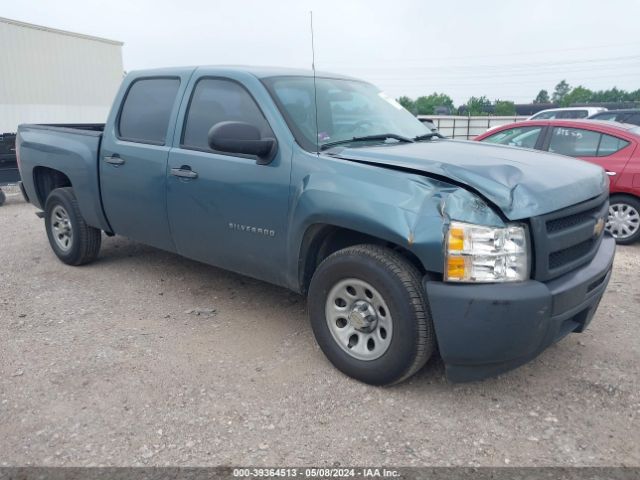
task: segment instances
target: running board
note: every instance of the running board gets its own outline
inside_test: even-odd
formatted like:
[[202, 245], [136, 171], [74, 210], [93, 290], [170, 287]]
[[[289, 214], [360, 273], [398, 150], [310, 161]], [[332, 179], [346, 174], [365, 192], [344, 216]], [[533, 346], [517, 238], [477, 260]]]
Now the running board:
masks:
[[36, 216], [42, 219], [43, 217], [44, 219], [45, 213], [42, 211], [39, 211], [35, 212]]

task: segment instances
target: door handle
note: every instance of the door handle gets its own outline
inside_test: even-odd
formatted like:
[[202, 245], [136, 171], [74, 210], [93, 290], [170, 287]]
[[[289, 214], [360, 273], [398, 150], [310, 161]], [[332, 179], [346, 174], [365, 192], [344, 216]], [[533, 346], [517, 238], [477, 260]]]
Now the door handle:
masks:
[[616, 172], [610, 171], [606, 171], [606, 174], [609, 176], [616, 176]]
[[120, 155], [115, 154], [111, 156], [106, 156], [104, 157], [104, 161], [108, 163], [116, 166], [123, 165], [126, 161], [119, 156]]
[[184, 178], [193, 179], [198, 178], [198, 174], [190, 169], [189, 167], [183, 166], [180, 168], [171, 168], [171, 174], [174, 176]]

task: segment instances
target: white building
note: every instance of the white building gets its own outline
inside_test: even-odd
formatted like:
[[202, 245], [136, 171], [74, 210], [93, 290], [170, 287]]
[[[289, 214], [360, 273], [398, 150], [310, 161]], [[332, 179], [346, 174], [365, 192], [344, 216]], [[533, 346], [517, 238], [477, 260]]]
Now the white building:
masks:
[[113, 99], [123, 77], [122, 42], [104, 39], [25, 23], [0, 17], [0, 132], [15, 132], [19, 123], [104, 123]]

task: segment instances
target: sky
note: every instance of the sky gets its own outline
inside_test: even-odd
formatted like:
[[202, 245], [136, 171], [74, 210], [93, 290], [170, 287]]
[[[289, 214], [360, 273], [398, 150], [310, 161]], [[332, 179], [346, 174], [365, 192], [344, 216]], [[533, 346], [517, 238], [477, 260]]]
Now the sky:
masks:
[[0, 0], [0, 16], [36, 24], [123, 41], [124, 70], [185, 65], [243, 64], [311, 68], [312, 56], [309, 12], [313, 10], [316, 69], [350, 75], [372, 82], [396, 98], [402, 95], [413, 97], [438, 92], [449, 94], [457, 105], [463, 104], [471, 95], [528, 103], [543, 88], [551, 93], [558, 82], [564, 78], [573, 86], [581, 85], [594, 90], [616, 86], [628, 90], [640, 89], [640, 39], [637, 35], [640, 0], [578, 0], [561, 2], [557, 0], [440, 0], [385, 0], [179, 0]]

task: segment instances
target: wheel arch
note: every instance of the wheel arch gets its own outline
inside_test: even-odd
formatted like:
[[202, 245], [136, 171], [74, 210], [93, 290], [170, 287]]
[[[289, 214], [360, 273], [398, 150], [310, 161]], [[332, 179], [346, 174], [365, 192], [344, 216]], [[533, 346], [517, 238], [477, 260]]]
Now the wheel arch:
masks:
[[309, 226], [304, 233], [298, 255], [298, 281], [299, 289], [302, 294], [307, 292], [313, 274], [322, 261], [333, 253], [344, 248], [360, 244], [370, 244], [384, 246], [401, 254], [424, 275], [427, 270], [416, 254], [395, 242], [374, 235], [335, 224], [323, 223], [316, 223]]
[[33, 180], [36, 192], [37, 199], [41, 207], [44, 208], [47, 199], [50, 193], [56, 188], [69, 187], [73, 186], [71, 181], [67, 175], [60, 171], [49, 167], [37, 166], [33, 170]]
[[609, 197], [610, 201], [612, 197], [628, 197], [633, 199], [636, 201], [640, 201], [640, 195], [631, 192], [625, 191], [618, 191], [610, 193]]

